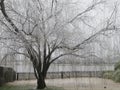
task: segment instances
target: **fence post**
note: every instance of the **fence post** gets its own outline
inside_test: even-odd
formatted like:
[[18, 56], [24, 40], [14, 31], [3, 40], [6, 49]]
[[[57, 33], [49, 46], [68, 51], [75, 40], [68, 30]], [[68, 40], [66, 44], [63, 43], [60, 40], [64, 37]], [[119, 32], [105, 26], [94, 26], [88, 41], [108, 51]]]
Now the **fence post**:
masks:
[[63, 79], [63, 72], [61, 72], [61, 79]]
[[69, 79], [70, 77], [70, 71], [69, 73]]
[[77, 71], [75, 71], [75, 78], [77, 78]]
[[28, 74], [28, 80], [32, 79], [30, 77], [30, 71]]
[[16, 73], [17, 77], [16, 77], [18, 81], [19, 79], [19, 73]]

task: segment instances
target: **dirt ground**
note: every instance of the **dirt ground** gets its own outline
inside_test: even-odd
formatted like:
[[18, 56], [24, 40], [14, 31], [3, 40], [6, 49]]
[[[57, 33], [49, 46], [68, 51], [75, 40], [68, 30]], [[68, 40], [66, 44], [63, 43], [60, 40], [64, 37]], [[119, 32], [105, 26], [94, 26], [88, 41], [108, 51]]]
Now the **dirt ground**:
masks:
[[[111, 80], [104, 79], [98, 78], [71, 78], [69, 79], [47, 79], [46, 82], [48, 86], [51, 86], [62, 87], [66, 90], [120, 90], [120, 83], [116, 83]], [[36, 86], [36, 80], [28, 80], [24, 81], [16, 81], [12, 83], [7, 83], [10, 85], [32, 85]]]

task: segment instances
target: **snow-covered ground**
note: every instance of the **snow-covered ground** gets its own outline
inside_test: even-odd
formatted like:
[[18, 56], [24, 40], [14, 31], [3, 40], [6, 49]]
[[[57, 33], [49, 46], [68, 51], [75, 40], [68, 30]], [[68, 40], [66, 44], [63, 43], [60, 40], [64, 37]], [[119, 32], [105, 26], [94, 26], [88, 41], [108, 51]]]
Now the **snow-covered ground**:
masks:
[[[110, 80], [98, 78], [72, 78], [68, 79], [47, 79], [46, 82], [48, 86], [62, 87], [66, 90], [120, 90], [120, 84], [118, 83], [116, 83]], [[10, 85], [34, 85], [36, 88], [36, 80], [32, 80], [28, 81], [16, 81], [12, 83], [7, 83]]]

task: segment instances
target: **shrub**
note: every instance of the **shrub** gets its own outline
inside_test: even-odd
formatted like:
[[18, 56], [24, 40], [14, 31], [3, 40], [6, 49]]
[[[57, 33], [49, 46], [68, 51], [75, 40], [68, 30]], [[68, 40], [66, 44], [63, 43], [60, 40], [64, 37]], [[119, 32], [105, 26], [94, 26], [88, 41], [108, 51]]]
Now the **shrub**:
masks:
[[120, 82], [120, 69], [117, 69], [113, 74], [113, 80], [116, 82]]
[[0, 86], [1, 86], [5, 83], [5, 79], [0, 77]]
[[104, 72], [103, 77], [104, 78], [108, 79], [112, 79], [113, 77], [113, 72], [111, 71], [107, 71], [109, 72]]
[[115, 69], [114, 67], [115, 71], [119, 69], [120, 69], [120, 61], [115, 64]]

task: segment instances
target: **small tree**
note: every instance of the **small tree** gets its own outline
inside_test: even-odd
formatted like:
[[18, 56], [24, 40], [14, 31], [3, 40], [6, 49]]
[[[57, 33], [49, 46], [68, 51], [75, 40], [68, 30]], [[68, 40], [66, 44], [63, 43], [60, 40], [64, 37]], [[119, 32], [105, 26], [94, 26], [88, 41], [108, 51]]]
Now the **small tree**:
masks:
[[[75, 22], [80, 19], [83, 23], [91, 28], [95, 28], [85, 22], [81, 17], [82, 17], [87, 13], [96, 8], [96, 6], [102, 3], [102, 0], [93, 2], [92, 5], [88, 6], [86, 9], [79, 13], [76, 13], [70, 16], [65, 13], [63, 4], [59, 4], [63, 1], [60, 2], [56, 0], [49, 0], [47, 4], [45, 0], [37, 0], [33, 1], [33, 0], [28, 1], [26, 0], [27, 6], [24, 6], [25, 8], [20, 9], [20, 12], [17, 8], [18, 6], [13, 8], [12, 6], [8, 8], [9, 4], [8, 3], [6, 7], [5, 4], [5, 0], [0, 0], [0, 9], [3, 16], [3, 20], [0, 20], [1, 22], [11, 35], [11, 36], [10, 40], [14, 39], [15, 44], [12, 45], [12, 47], [16, 47], [21, 48], [25, 51], [23, 52], [19, 52], [18, 50], [11, 48], [11, 49], [15, 52], [10, 54], [20, 54], [24, 55], [29, 58], [33, 65], [34, 71], [37, 81], [37, 89], [44, 89], [46, 86], [45, 79], [49, 68], [52, 63], [61, 57], [65, 56], [66, 55], [72, 55], [81, 57], [82, 56], [77, 54], [85, 45], [92, 42], [97, 36], [102, 34], [106, 35], [105, 31], [106, 32], [107, 32], [118, 29], [112, 26], [111, 19], [114, 12], [114, 10], [107, 22], [107, 25], [103, 28], [91, 35], [87, 38], [83, 39], [83, 37], [79, 37], [81, 38], [80, 42], [77, 41], [77, 43], [72, 43], [75, 41], [70, 42], [72, 35], [69, 35], [69, 30], [67, 29], [71, 29], [70, 25], [74, 26]], [[73, 30], [77, 28], [76, 26]], [[17, 11], [15, 9], [16, 7]]]

